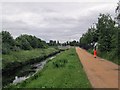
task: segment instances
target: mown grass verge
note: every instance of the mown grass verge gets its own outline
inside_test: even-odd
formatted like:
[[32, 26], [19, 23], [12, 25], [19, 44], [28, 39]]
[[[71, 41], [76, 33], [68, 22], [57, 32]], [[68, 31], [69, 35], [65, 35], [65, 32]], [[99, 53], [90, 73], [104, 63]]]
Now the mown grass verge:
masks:
[[48, 62], [42, 71], [37, 73], [36, 75], [21, 83], [16, 85], [11, 85], [7, 88], [91, 88], [91, 86], [84, 71], [79, 59], [74, 48], [73, 48], [69, 50], [67, 50], [64, 52], [63, 52], [58, 55], [52, 60]]

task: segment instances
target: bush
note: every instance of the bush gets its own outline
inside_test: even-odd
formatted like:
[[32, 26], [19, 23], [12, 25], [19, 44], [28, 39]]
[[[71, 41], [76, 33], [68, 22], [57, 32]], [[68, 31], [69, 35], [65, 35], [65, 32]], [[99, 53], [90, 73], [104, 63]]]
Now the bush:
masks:
[[94, 53], [93, 49], [88, 49], [88, 51], [89, 53], [94, 54]]
[[0, 46], [2, 46], [2, 50], [2, 54], [9, 54], [11, 50], [12, 50], [15, 45], [15, 42], [13, 38], [10, 33], [6, 31], [2, 31], [0, 34], [0, 38], [2, 34], [2, 41], [1, 40], [0, 42], [2, 42], [2, 45], [1, 44]]
[[3, 43], [2, 46], [2, 54], [9, 54], [11, 50], [12, 47], [8, 44], [7, 43]]

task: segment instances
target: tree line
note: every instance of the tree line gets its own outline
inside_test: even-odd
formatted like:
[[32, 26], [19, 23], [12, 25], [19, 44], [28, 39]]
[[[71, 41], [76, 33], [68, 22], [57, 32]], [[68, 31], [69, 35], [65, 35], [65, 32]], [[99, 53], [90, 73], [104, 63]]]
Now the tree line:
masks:
[[120, 34], [120, 28], [117, 28], [119, 27], [114, 24], [116, 24], [115, 22], [109, 14], [100, 14], [98, 18], [98, 20], [96, 24], [90, 28], [88, 30], [85, 34], [84, 33], [80, 39], [80, 47], [81, 47], [87, 50], [89, 49], [93, 49], [95, 43], [97, 42], [98, 44], [98, 48], [99, 54], [105, 53], [109, 54], [109, 56], [113, 59], [117, 58], [115, 57], [120, 57], [120, 48], [119, 50], [120, 44], [120, 37], [118, 37]]
[[50, 40], [49, 43], [47, 43], [39, 38], [38, 38], [35, 36], [25, 34], [21, 35], [15, 39], [13, 38], [11, 34], [7, 31], [3, 31], [1, 32], [0, 33], [0, 37], [2, 38], [1, 41], [2, 39], [1, 43], [2, 41], [1, 47], [2, 47], [1, 51], [2, 49], [2, 54], [9, 54], [11, 50], [12, 51], [27, 50], [29, 50], [37, 48], [47, 48], [49, 46], [68, 46], [66, 45], [75, 46], [79, 46], [79, 42], [74, 40], [70, 42], [66, 41], [68, 42], [61, 43], [58, 41], [54, 40]]
[[48, 44], [50, 46], [69, 46], [67, 45], [72, 46], [79, 46], [79, 41], [74, 40], [72, 41], [68, 41], [61, 43], [58, 41], [54, 40], [50, 40]]
[[62, 42], [62, 46], [69, 46], [67, 45], [72, 46], [79, 46], [79, 41], [74, 40], [72, 41], [67, 41], [63, 43]]
[[0, 31], [0, 35], [2, 38], [2, 54], [7, 54], [11, 51], [27, 50], [30, 50], [36, 48], [47, 48], [48, 46], [46, 42], [34, 36], [25, 34], [23, 35], [21, 35], [15, 39], [14, 40], [10, 33], [6, 31], [2, 31], [1, 33]]

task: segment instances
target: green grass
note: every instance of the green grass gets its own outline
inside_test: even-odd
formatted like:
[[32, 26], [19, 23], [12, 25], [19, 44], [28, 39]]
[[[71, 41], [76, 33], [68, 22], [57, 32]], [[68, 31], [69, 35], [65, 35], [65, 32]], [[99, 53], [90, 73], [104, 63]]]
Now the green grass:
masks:
[[[103, 52], [97, 51], [97, 55], [100, 57], [110, 61], [116, 64], [120, 65], [120, 60], [117, 59], [119, 58], [118, 55], [117, 50], [112, 49], [114, 50], [107, 52]], [[92, 54], [94, 54], [94, 53], [93, 49], [89, 49], [88, 52]]]
[[[19, 88], [17, 87], [26, 88], [91, 88], [91, 86], [84, 71], [79, 59], [74, 48], [73, 48], [69, 50], [66, 50], [66, 51], [59, 54], [52, 60], [48, 62], [42, 71], [37, 73], [36, 75], [21, 83], [15, 86], [16, 85], [11, 86], [11, 88]], [[60, 65], [56, 66], [56, 64], [58, 64]], [[58, 63], [62, 63], [60, 64]]]
[[100, 52], [98, 56], [100, 56], [100, 57], [110, 61], [116, 64], [120, 65], [120, 60], [118, 60], [118, 55], [116, 51], [114, 50], [113, 50], [109, 52]]
[[14, 61], [23, 62], [30, 60], [28, 59], [36, 58], [42, 56], [47, 55], [53, 52], [58, 51], [54, 48], [49, 48], [45, 49], [40, 49], [26, 50], [17, 51], [16, 53], [16, 51], [12, 51], [11, 53], [6, 55], [2, 55], [2, 64], [4, 69], [4, 66], [8, 64], [10, 62], [16, 62]]
[[94, 53], [93, 49], [88, 49], [87, 51], [92, 54], [94, 54]]

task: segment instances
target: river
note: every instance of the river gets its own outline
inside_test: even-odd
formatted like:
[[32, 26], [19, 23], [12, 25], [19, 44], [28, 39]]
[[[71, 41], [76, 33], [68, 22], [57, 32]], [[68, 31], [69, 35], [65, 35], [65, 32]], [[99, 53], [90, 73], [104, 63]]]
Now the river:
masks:
[[[13, 84], [16, 84], [21, 82], [31, 77], [32, 76], [33, 76], [39, 71], [43, 69], [48, 60], [51, 60], [56, 57], [56, 56], [56, 55], [49, 58], [47, 58], [47, 59], [35, 64], [31, 65], [32, 69], [31, 67], [32, 71], [31, 69], [32, 73], [31, 75], [31, 72], [24, 76], [19, 77], [17, 76], [16, 75], [14, 81], [13, 79]], [[28, 67], [27, 69], [29, 69]], [[34, 72], [33, 73], [33, 71], [34, 71]]]

